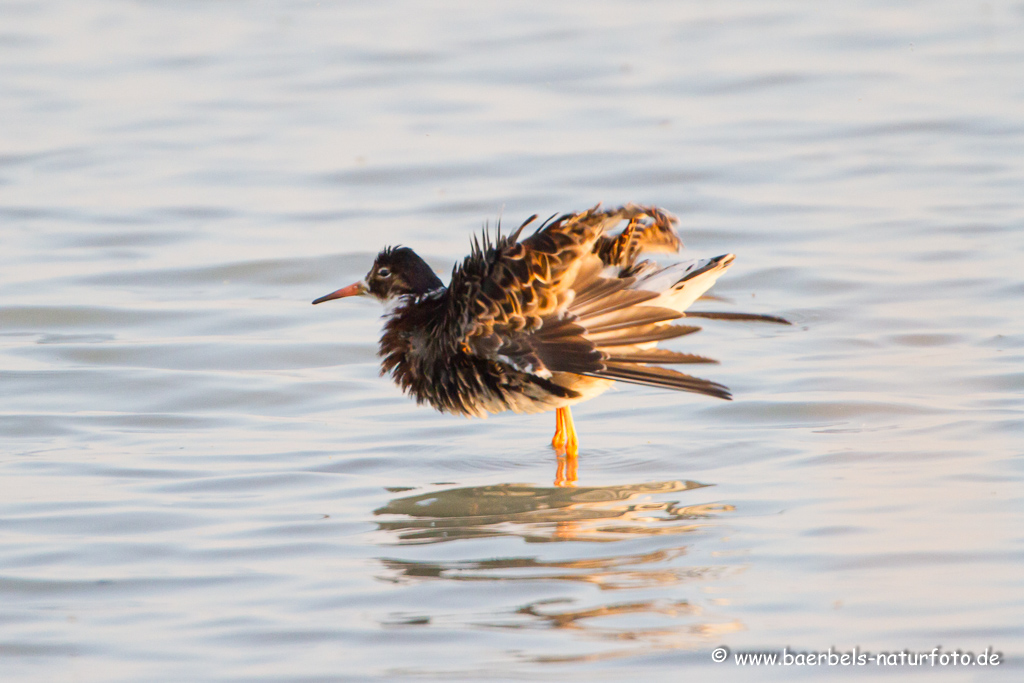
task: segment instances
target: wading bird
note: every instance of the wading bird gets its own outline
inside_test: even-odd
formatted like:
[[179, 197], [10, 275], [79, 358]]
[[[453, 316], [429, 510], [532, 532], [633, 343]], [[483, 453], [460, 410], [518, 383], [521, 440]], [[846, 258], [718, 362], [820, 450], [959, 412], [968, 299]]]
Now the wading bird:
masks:
[[[523, 230], [537, 219], [534, 215], [510, 235], [474, 239], [473, 252], [454, 268], [448, 287], [414, 251], [406, 247], [388, 247], [379, 253], [365, 279], [314, 300], [313, 304], [356, 295], [371, 295], [389, 306], [379, 349], [383, 368], [405, 392], [443, 412], [486, 418], [486, 413], [556, 411], [556, 429], [551, 445], [570, 460], [567, 475], [561, 458], [556, 483], [573, 483], [579, 444], [569, 406], [600, 394], [617, 381], [691, 392], [730, 400], [728, 388], [660, 365], [716, 362], [701, 356], [656, 348], [658, 342], [698, 331], [698, 327], [675, 323], [733, 262], [733, 254], [663, 266], [637, 257], [646, 252], [677, 252], [682, 245], [674, 226], [676, 219], [658, 208], [629, 205], [611, 210], [592, 209], [547, 220], [530, 236], [520, 240]], [[690, 313], [689, 317], [753, 319], [787, 323], [771, 316], [722, 313]], [[622, 232], [611, 233], [624, 222]]]

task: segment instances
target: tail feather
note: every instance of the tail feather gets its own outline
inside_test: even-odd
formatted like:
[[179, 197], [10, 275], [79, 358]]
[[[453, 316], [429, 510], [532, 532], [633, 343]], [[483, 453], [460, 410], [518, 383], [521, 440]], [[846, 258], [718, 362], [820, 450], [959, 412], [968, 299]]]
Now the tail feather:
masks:
[[600, 298], [581, 301], [574, 301], [569, 307], [568, 311], [579, 318], [587, 318], [616, 311], [648, 301], [657, 297], [659, 293], [649, 291], [623, 288], [619, 291], [612, 290], [609, 294]]
[[711, 363], [718, 364], [717, 360], [695, 354], [681, 353], [665, 349], [651, 348], [653, 349], [641, 349], [609, 353], [607, 361], [621, 363], [644, 363], [667, 364], [707, 364]]
[[633, 306], [625, 309], [582, 320], [580, 322], [587, 331], [587, 336], [618, 330], [630, 330], [639, 326], [669, 321], [683, 317], [682, 313], [670, 309], [647, 306]]
[[629, 346], [633, 345], [660, 341], [690, 334], [699, 331], [701, 327], [691, 326], [660, 324], [655, 323], [625, 330], [617, 330], [585, 335], [597, 348]]
[[670, 369], [653, 366], [636, 366], [607, 362], [604, 370], [591, 374], [594, 376], [622, 381], [631, 383], [703, 394], [731, 401], [731, 394], [725, 386], [709, 380], [694, 377]]
[[[631, 383], [703, 394], [729, 400], [731, 396], [729, 390], [720, 384], [647, 363], [663, 364], [714, 363], [713, 359], [651, 347], [660, 341], [696, 332], [700, 327], [673, 325], [668, 322], [684, 316], [683, 311], [706, 291], [731, 264], [734, 258], [730, 253], [712, 259], [694, 260], [663, 268], [639, 263], [636, 278], [621, 278], [612, 282], [625, 283], [625, 288], [617, 291], [595, 272], [590, 291], [582, 290], [580, 298], [569, 307], [569, 312], [576, 316], [575, 322], [586, 330], [583, 335], [603, 356], [603, 367], [584, 374]], [[605, 290], [595, 296], [592, 290]]]
[[766, 314], [756, 314], [725, 312], [699, 311], [701, 312], [687, 312], [684, 317], [697, 317], [710, 319], [765, 322], [788, 325], [793, 325], [790, 321], [780, 317]]

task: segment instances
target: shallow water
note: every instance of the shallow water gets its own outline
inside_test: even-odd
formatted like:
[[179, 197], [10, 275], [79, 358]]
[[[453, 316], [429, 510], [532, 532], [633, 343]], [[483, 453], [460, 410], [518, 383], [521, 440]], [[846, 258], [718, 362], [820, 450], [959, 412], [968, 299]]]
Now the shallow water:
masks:
[[[711, 661], [711, 648], [877, 651], [996, 648], [1006, 659], [999, 669], [932, 668], [926, 675], [940, 680], [1019, 680], [1024, 673], [1024, 326], [1024, 165], [1024, 3], [849, 3], [827, 7], [794, 2], [526, 3], [490, 10], [468, 3], [225, 3], [0, 1], [0, 386], [0, 678], [6, 681], [311, 681], [386, 678], [617, 680], [691, 675], [719, 680], [925, 673], [921, 669], [763, 668], [755, 672]], [[574, 409], [583, 447], [577, 488], [556, 489], [551, 414], [468, 421], [417, 407], [377, 373], [378, 306], [352, 299], [312, 308], [308, 301], [363, 275], [381, 245], [410, 244], [443, 274], [468, 251], [469, 236], [484, 223], [585, 208], [597, 203], [653, 202], [677, 214], [691, 254], [739, 256], [702, 308], [785, 315], [793, 327], [705, 320], [702, 332], [667, 345], [722, 360], [695, 373], [729, 385], [734, 402], [623, 386]]]

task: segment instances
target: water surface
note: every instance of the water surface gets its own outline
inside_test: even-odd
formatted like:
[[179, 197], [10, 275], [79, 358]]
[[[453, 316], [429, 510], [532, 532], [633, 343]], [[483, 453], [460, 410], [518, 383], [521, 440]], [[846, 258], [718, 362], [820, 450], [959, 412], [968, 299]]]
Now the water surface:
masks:
[[[732, 680], [924, 675], [940, 680], [1019, 680], [1024, 666], [1024, 364], [1024, 202], [1024, 4], [1008, 2], [850, 3], [827, 7], [794, 2], [525, 3], [493, 9], [465, 3], [46, 2], [0, 2], [0, 435], [0, 675], [7, 681], [310, 681], [396, 678], [586, 680], [693, 677]], [[734, 402], [624, 386], [574, 409], [583, 449], [576, 489], [554, 487], [553, 415], [464, 420], [417, 407], [377, 373], [378, 306], [353, 299], [313, 308], [309, 300], [361, 277], [383, 244], [410, 244], [446, 275], [483, 223], [582, 209], [597, 203], [651, 202], [677, 214], [691, 255], [738, 254], [704, 308], [785, 315], [793, 327], [714, 321], [668, 347], [721, 359], [697, 372], [732, 388]], [[714, 646], [742, 649], [1001, 650], [1007, 662], [997, 670], [744, 670], [710, 661]]]

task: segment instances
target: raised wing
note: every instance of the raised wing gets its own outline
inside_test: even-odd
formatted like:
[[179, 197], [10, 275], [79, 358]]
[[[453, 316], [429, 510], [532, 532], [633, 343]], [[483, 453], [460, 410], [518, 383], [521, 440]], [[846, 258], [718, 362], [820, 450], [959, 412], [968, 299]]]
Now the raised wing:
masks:
[[[711, 359], [652, 348], [658, 341], [696, 332], [699, 328], [669, 324], [684, 315], [676, 304], [680, 294], [704, 287], [687, 300], [697, 298], [731, 262], [731, 256], [661, 269], [635, 260], [645, 250], [676, 250], [681, 245], [669, 215], [655, 208], [632, 206], [601, 212], [598, 207], [578, 214], [567, 214], [545, 223], [530, 237], [517, 241], [528, 221], [510, 236], [475, 243], [473, 253], [454, 271], [449, 289], [449, 315], [460, 315], [460, 348], [474, 356], [504, 363], [545, 380], [561, 372], [702, 393], [728, 399], [728, 390], [721, 385], [646, 363], [707, 363]], [[610, 236], [606, 233], [624, 220], [629, 222], [622, 233]], [[641, 286], [649, 282], [657, 285], [653, 289]]]

